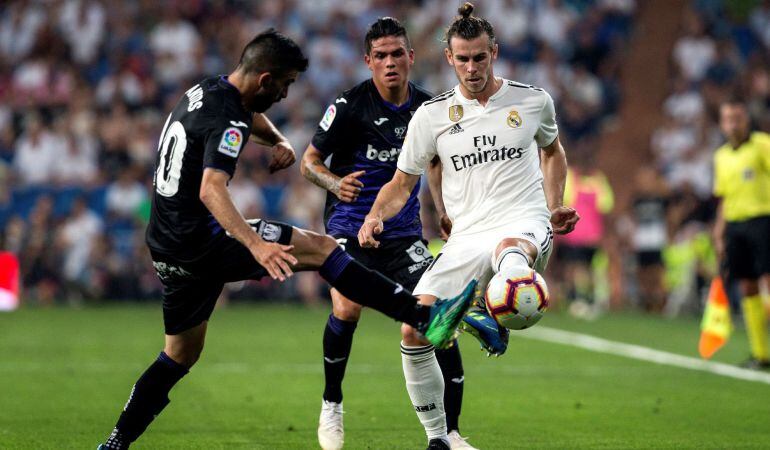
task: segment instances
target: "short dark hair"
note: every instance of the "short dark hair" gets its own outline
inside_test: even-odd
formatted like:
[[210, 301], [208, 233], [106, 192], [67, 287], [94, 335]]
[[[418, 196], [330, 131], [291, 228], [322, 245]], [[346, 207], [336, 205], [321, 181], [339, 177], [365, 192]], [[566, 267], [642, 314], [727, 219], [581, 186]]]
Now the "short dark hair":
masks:
[[369, 54], [372, 48], [372, 42], [377, 39], [388, 36], [400, 37], [404, 37], [408, 50], [410, 47], [410, 41], [406, 29], [396, 18], [390, 17], [381, 17], [375, 22], [371, 24], [365, 36], [365, 46], [366, 54]]
[[245, 72], [268, 72], [276, 74], [284, 74], [291, 71], [303, 72], [307, 69], [309, 61], [295, 41], [271, 28], [258, 34], [244, 48], [239, 61], [239, 68]]
[[458, 10], [459, 17], [451, 24], [446, 33], [446, 38], [447, 46], [451, 48], [451, 38], [457, 36], [466, 40], [471, 40], [476, 38], [485, 33], [488, 35], [490, 47], [494, 45], [495, 39], [494, 28], [486, 19], [471, 15], [475, 7], [469, 2], [465, 2]]
[[748, 106], [745, 100], [741, 95], [736, 92], [731, 92], [720, 104], [720, 106], [740, 106], [744, 108], [744, 109], [748, 109]]

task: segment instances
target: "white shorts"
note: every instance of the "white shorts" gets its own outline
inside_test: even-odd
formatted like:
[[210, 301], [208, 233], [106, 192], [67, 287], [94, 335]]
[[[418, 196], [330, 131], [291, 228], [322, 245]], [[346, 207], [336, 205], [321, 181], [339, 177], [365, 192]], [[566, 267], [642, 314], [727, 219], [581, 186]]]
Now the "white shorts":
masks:
[[413, 292], [414, 295], [428, 294], [441, 298], [448, 298], [458, 295], [472, 279], [478, 280], [480, 286], [485, 287], [493, 275], [494, 252], [499, 243], [506, 238], [519, 238], [531, 242], [539, 251], [533, 267], [539, 274], [544, 271], [552, 249], [553, 233], [549, 222], [538, 220], [522, 220], [509, 225], [482, 232], [455, 237], [451, 236], [426, 272], [422, 276]]

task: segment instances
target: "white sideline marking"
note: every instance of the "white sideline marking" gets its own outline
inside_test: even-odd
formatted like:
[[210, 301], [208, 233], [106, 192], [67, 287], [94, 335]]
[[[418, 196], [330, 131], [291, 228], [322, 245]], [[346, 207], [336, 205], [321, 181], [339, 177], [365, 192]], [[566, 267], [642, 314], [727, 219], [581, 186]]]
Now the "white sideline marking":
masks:
[[743, 380], [770, 384], [770, 374], [738, 367], [722, 363], [702, 360], [697, 358], [690, 357], [653, 349], [646, 347], [607, 340], [584, 334], [560, 330], [547, 327], [535, 327], [517, 335], [525, 338], [567, 345], [601, 353], [605, 353], [660, 364], [701, 371]]

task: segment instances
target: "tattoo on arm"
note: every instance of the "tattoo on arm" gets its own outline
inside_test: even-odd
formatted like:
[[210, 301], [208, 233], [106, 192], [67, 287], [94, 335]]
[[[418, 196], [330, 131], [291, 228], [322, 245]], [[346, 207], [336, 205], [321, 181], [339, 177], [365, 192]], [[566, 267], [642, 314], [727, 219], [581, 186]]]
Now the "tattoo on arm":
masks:
[[330, 191], [335, 194], [338, 194], [340, 190], [340, 178], [332, 174], [321, 160], [316, 159], [306, 166], [305, 178], [318, 186]]

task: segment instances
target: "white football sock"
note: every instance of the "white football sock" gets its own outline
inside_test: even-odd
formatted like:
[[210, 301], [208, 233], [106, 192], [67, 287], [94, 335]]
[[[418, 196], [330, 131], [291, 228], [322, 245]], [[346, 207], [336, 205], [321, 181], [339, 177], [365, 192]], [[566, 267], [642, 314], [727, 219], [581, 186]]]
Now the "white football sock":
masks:
[[446, 417], [443, 403], [444, 383], [442, 373], [435, 355], [433, 346], [406, 346], [402, 341], [401, 348], [403, 369], [407, 390], [418, 417], [425, 429], [428, 440], [439, 438], [448, 442], [446, 424]]
[[509, 247], [502, 250], [496, 259], [493, 266], [493, 270], [497, 272], [510, 267], [519, 266], [532, 267], [529, 256], [524, 251], [517, 247]]

